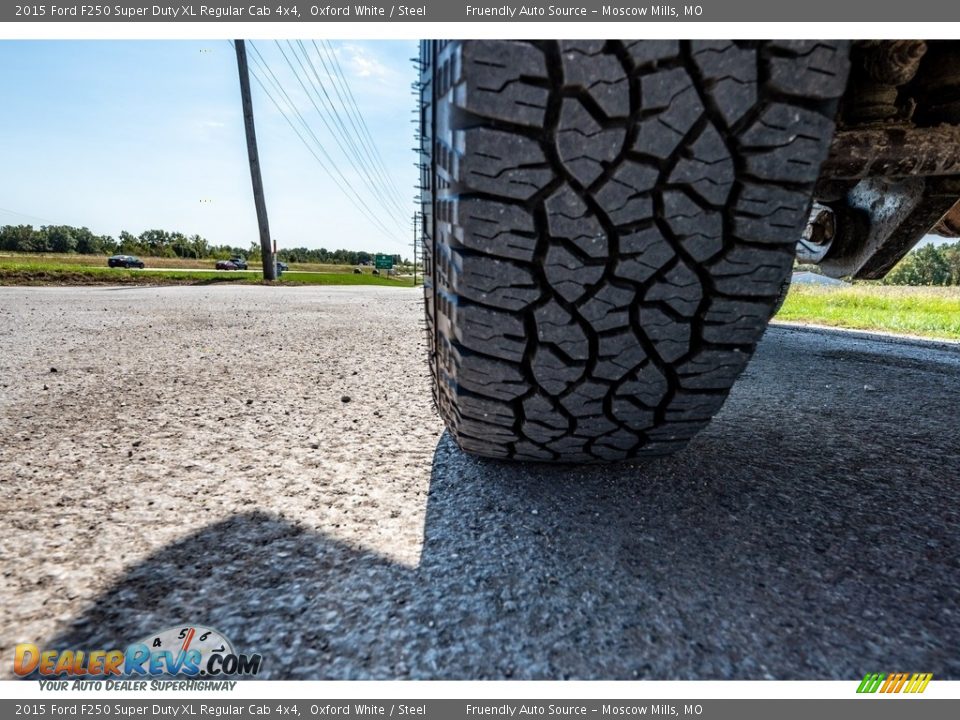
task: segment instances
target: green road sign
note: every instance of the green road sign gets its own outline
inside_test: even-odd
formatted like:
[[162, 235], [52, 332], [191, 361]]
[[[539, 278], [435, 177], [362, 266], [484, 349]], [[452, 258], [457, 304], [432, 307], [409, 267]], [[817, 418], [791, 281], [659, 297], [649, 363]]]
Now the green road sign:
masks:
[[384, 269], [389, 270], [393, 268], [393, 255], [377, 254], [375, 257], [375, 268], [379, 270]]

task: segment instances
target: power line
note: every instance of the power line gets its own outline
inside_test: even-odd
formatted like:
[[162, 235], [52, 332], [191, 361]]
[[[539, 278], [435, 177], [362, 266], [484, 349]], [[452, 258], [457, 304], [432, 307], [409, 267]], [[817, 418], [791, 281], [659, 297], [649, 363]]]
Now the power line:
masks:
[[[390, 178], [390, 184], [401, 203], [404, 202], [399, 187], [386, 165], [373, 138], [356, 101], [338, 58], [335, 50], [329, 40], [324, 40], [324, 49], [331, 61], [331, 65], [335, 68], [335, 74], [348, 99], [354, 115], [363, 131], [368, 142], [368, 147], [371, 148], [383, 171]], [[317, 41], [312, 41], [315, 46]]]
[[[335, 50], [329, 40], [324, 40], [325, 50], [334, 68], [356, 117], [365, 135], [371, 149], [379, 162], [381, 168], [389, 180], [389, 184], [400, 203], [405, 204], [403, 196], [395, 179], [390, 172], [365, 121], [343, 71]], [[317, 41], [312, 41], [315, 46]]]
[[[325, 99], [328, 117], [332, 117], [340, 130], [339, 135], [349, 147], [356, 162], [351, 162], [355, 170], [365, 176], [372, 190], [389, 214], [395, 211], [394, 220], [403, 218], [404, 214], [403, 210], [388, 193], [384, 194], [385, 185], [382, 178], [374, 177], [376, 170], [375, 166], [369, 164], [362, 155], [358, 146], [357, 139], [360, 146], [364, 145], [364, 140], [357, 135], [356, 140], [344, 122], [325, 86], [303, 42], [297, 40], [300, 50], [317, 82], [310, 81], [315, 91], [318, 86], [323, 95], [321, 102]], [[291, 42], [286, 42], [306, 75], [306, 71]], [[340, 143], [340, 148], [350, 162], [350, 157]]]
[[[337, 174], [342, 182], [341, 190], [364, 217], [380, 230], [391, 241], [403, 244], [372, 210], [340, 170], [293, 101], [255, 45], [251, 41], [250, 46], [254, 53], [252, 57], [257, 68], [252, 69], [252, 73], [258, 84], [327, 175], [339, 185], [338, 179], [333, 175]], [[297, 127], [267, 86], [268, 82], [272, 84], [278, 94], [282, 96], [302, 125], [304, 130], [313, 140], [315, 145], [326, 159], [325, 163]], [[264, 72], [264, 77], [259, 76]], [[345, 190], [344, 185], [349, 191]]]
[[[294, 76], [298, 82], [327, 129], [348, 161], [356, 171], [356, 167], [350, 160], [349, 154], [344, 150], [343, 145], [336, 137], [328, 119], [320, 109], [303, 80], [297, 72], [289, 58], [278, 41], [275, 41], [280, 52]], [[345, 183], [349, 184], [349, 182], [337, 166], [337, 172]], [[327, 156], [331, 163], [335, 164], [332, 158], [329, 158], [329, 154], [324, 151], [325, 156]], [[306, 71], [298, 57], [295, 55], [302, 68], [306, 75]], [[307, 79], [309, 82], [309, 75]]]
[[21, 217], [29, 218], [52, 225], [56, 224], [47, 219], [32, 215], [11, 210], [3, 208], [0, 208], [0, 212]]
[[311, 40], [318, 57], [328, 75], [332, 81], [332, 85], [342, 108], [359, 140], [360, 146], [364, 148], [366, 155], [382, 181], [384, 187], [399, 211], [404, 215], [410, 208], [405, 206], [401, 194], [383, 162], [376, 143], [372, 137], [358, 109], [356, 113], [351, 112], [351, 108], [345, 98], [350, 91], [343, 74], [335, 53], [331, 53], [325, 46], [324, 50], [330, 60], [329, 68], [315, 40]]

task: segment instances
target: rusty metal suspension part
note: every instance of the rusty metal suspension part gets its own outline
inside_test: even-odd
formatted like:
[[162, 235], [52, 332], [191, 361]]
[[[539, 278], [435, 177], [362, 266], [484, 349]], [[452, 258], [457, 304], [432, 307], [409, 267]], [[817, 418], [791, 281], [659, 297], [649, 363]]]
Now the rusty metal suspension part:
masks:
[[856, 43], [853, 48], [852, 76], [850, 86], [856, 90], [844, 102], [843, 122], [847, 125], [857, 125], [895, 120], [908, 121], [913, 109], [912, 104], [898, 102], [899, 88], [913, 79], [927, 50], [927, 44], [921, 40], [873, 40]]
[[955, 41], [930, 41], [928, 54], [923, 63], [923, 70], [907, 90], [917, 100], [916, 120], [919, 125], [935, 125], [939, 123], [960, 124], [960, 44]]
[[926, 128], [892, 125], [838, 131], [833, 139], [829, 156], [821, 170], [821, 180], [860, 179], [871, 177], [895, 177], [960, 175], [960, 125], [942, 125]]
[[960, 201], [958, 201], [940, 220], [932, 229], [931, 233], [947, 238], [955, 238], [960, 237]]
[[808, 221], [796, 249], [796, 258], [799, 262], [816, 264], [821, 262], [830, 249], [836, 232], [836, 222], [833, 210], [828, 206], [815, 202], [812, 207]]

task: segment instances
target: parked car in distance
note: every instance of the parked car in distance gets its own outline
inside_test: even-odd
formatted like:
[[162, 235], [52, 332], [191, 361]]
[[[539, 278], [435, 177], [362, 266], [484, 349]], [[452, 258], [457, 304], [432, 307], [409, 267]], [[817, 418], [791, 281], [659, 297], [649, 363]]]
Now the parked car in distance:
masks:
[[108, 266], [112, 268], [118, 267], [127, 268], [139, 268], [141, 269], [145, 267], [144, 262], [135, 256], [127, 255], [115, 255], [108, 258]]
[[278, 272], [285, 272], [289, 270], [289, 267], [287, 263], [281, 261], [277, 261], [277, 264], [276, 262]]
[[215, 266], [217, 270], [247, 270], [248, 268], [247, 262], [242, 258], [234, 257], [227, 260], [222, 260], [217, 262]]

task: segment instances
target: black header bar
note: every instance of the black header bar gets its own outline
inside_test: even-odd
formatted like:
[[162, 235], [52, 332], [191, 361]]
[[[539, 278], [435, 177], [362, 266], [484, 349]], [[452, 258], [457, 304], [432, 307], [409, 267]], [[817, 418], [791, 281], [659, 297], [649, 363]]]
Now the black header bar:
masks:
[[127, 0], [119, 3], [95, 4], [73, 2], [1, 3], [0, 22], [293, 22], [297, 23], [356, 22], [735, 22], [960, 22], [960, 3], [948, 3], [941, 0], [872, 0], [868, 2], [838, 2], [834, 0], [804, 0], [800, 2], [775, 2], [771, 0], [695, 0], [691, 3], [657, 4], [619, 0], [565, 0], [549, 3], [482, 0], [414, 0], [408, 3], [358, 3], [336, 2], [307, 3], [284, 0], [260, 2], [231, 2], [227, 0], [208, 0], [204, 2], [149, 2]]

